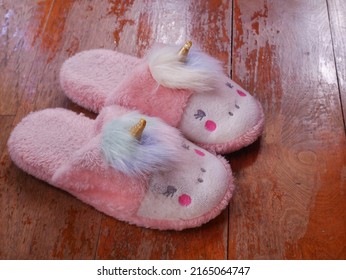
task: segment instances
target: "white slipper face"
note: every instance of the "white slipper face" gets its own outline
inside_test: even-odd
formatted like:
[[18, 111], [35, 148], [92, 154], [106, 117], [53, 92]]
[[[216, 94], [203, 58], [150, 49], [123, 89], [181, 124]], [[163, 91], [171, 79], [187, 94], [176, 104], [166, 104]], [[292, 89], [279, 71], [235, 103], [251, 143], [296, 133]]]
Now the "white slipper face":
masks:
[[221, 83], [217, 91], [212, 93], [200, 93], [192, 95], [185, 109], [179, 128], [188, 139], [201, 143], [212, 144], [220, 144], [230, 142], [244, 135], [253, 129], [259, 122], [263, 121], [263, 113], [258, 101], [233, 81], [226, 77]]
[[225, 196], [230, 185], [228, 172], [220, 159], [190, 142], [186, 141], [183, 145], [182, 152], [186, 153], [186, 161], [182, 164], [169, 171], [153, 174], [149, 183], [149, 188], [146, 195], [143, 200], [139, 209], [136, 215], [146, 218], [162, 220], [188, 220], [206, 215], [214, 208], [218, 206]]

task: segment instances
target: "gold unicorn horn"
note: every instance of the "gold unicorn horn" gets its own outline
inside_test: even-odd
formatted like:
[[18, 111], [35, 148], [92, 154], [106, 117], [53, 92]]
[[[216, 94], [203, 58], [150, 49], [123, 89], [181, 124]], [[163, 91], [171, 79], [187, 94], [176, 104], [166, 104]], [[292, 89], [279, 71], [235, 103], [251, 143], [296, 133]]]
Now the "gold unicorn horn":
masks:
[[134, 137], [139, 141], [141, 140], [141, 137], [144, 129], [146, 125], [146, 120], [144, 119], [140, 119], [139, 122], [130, 129], [130, 134]]
[[184, 45], [179, 51], [178, 54], [181, 58], [180, 57], [180, 61], [185, 62], [190, 48], [191, 48], [192, 44], [192, 41], [187, 41]]

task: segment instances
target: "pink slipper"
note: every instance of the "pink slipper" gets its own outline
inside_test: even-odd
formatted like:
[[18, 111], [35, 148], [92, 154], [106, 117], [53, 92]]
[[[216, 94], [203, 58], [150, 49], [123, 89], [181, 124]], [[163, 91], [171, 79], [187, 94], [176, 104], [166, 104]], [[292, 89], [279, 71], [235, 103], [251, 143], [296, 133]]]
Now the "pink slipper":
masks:
[[228, 205], [234, 188], [231, 170], [225, 159], [213, 155], [182, 138], [177, 130], [156, 118], [145, 116], [114, 105], [103, 109], [95, 121], [86, 117], [64, 109], [48, 109], [30, 114], [17, 125], [9, 138], [8, 145], [11, 158], [21, 169], [34, 176], [68, 192], [88, 204], [105, 213], [118, 219], [140, 226], [164, 230], [169, 229], [179, 230], [199, 226], [214, 218]]
[[140, 59], [113, 51], [101, 49], [85, 51], [77, 54], [66, 61], [61, 68], [60, 77], [61, 85], [67, 96], [78, 104], [97, 113], [105, 106], [115, 104], [123, 106], [127, 108], [140, 110], [143, 114], [159, 117], [171, 125], [180, 129], [185, 137], [210, 151], [222, 153], [232, 152], [250, 144], [256, 140], [262, 132], [264, 123], [264, 115], [260, 103], [246, 91], [233, 81], [224, 75], [221, 65], [218, 61], [202, 52], [192, 49], [188, 52], [192, 42], [188, 42], [181, 50], [175, 46], [160, 46], [152, 49], [144, 59]]

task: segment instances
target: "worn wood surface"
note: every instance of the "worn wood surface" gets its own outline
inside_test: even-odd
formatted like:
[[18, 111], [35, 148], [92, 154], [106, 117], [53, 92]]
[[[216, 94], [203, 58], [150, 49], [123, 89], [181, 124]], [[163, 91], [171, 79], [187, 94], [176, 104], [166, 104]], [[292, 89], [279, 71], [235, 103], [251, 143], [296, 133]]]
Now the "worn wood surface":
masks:
[[[346, 57], [346, 1], [340, 0], [328, 0], [327, 2], [328, 6], [332, 37], [333, 42], [334, 54], [335, 61], [340, 93], [340, 97], [343, 105], [343, 113], [344, 119], [346, 116], [346, 64]], [[345, 123], [344, 121], [345, 129], [346, 127]]]
[[299, 258], [345, 258], [345, 240], [345, 134], [334, 60], [327, 6], [325, 0], [307, 1], [235, 1], [234, 11], [233, 78], [242, 84], [260, 99], [266, 110], [266, 128], [260, 144], [249, 151], [241, 152], [231, 161], [237, 168], [238, 187], [231, 210], [229, 258]]
[[[345, 197], [346, 185], [346, 145], [344, 123], [346, 97], [345, 80], [345, 3], [341, 0], [314, 0], [309, 1], [277, 0], [192, 1], [118, 0], [86, 1], [58, 0], [36, 1], [5, 0], [0, 3], [1, 32], [0, 37], [0, 209], [0, 258], [5, 259], [304, 259], [346, 259]], [[214, 220], [200, 228], [177, 232], [163, 232], [135, 227], [108, 217], [61, 191], [24, 173], [11, 163], [6, 146], [6, 142], [13, 127], [31, 111], [52, 107], [63, 107], [95, 117], [71, 102], [64, 96], [58, 81], [58, 73], [63, 61], [77, 52], [93, 48], [107, 48], [142, 57], [153, 42], [180, 43], [192, 38], [204, 50], [221, 60], [232, 77], [257, 97], [263, 105], [266, 117], [266, 127], [261, 139], [245, 149], [227, 156], [233, 168], [237, 187], [229, 208]]]

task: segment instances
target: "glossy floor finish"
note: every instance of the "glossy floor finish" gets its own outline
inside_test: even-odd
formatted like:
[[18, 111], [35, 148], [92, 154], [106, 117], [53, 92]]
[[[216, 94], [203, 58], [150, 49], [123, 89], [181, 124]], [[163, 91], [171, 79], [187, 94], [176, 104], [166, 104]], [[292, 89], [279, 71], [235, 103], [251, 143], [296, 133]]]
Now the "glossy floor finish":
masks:
[[[346, 2], [342, 0], [216, 0], [207, 1], [109, 0], [95, 1], [50, 0], [42, 1], [1, 0], [0, 5], [0, 253], [0, 259], [346, 259], [346, 144], [345, 131], [346, 99]], [[129, 54], [140, 56], [155, 42], [182, 43], [187, 39], [191, 39], [207, 52], [223, 61], [230, 76], [257, 97], [263, 105], [266, 118], [265, 130], [261, 139], [245, 149], [227, 156], [233, 168], [237, 187], [230, 205], [219, 217], [200, 228], [178, 232], [163, 232], [139, 228], [107, 217], [69, 195], [22, 172], [9, 159], [6, 143], [12, 129], [28, 112], [53, 107], [63, 107], [95, 117], [69, 101], [64, 95], [59, 85], [58, 75], [62, 62], [77, 52], [94, 48], [114, 49]]]

